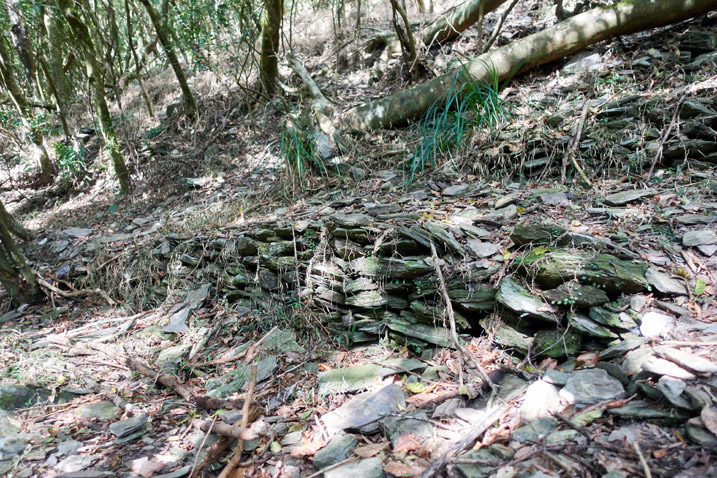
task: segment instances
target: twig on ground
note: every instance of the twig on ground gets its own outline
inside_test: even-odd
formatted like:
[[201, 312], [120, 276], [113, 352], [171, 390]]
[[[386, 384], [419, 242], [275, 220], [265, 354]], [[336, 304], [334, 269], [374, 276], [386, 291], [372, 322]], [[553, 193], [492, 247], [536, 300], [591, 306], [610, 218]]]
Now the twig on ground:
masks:
[[62, 290], [54, 286], [42, 278], [41, 276], [37, 275], [37, 280], [39, 285], [51, 291], [64, 298], [71, 299], [84, 296], [97, 294], [104, 298], [110, 306], [114, 306], [115, 302], [111, 299], [107, 293], [98, 288], [96, 289], [84, 289], [68, 292]]
[[358, 455], [347, 459], [329, 466], [318, 471], [306, 477], [307, 478], [315, 478], [327, 472], [349, 463], [351, 463], [359, 459]]
[[580, 426], [576, 424], [571, 420], [563, 415], [557, 412], [553, 412], [552, 415], [559, 419], [569, 426], [569, 427], [573, 429], [585, 437], [588, 441], [592, 441], [592, 438], [589, 433], [585, 428]]
[[[248, 426], [249, 414], [249, 408], [251, 403], [255, 385], [256, 385], [258, 364], [252, 364], [250, 379], [244, 405], [242, 412], [242, 427], [246, 428]], [[219, 476], [219, 478], [227, 478], [240, 463], [244, 445], [244, 439], [240, 438], [237, 443], [237, 446], [231, 458]]]
[[659, 163], [661, 159], [663, 154], [664, 146], [670, 134], [676, 123], [678, 116], [679, 111], [684, 100], [687, 94], [683, 94], [677, 103], [674, 110], [672, 119], [668, 127], [660, 141], [658, 149], [652, 161], [647, 177], [646, 182], [648, 182], [652, 179], [655, 167]]
[[576, 129], [575, 135], [571, 140], [564, 158], [563, 159], [561, 174], [561, 182], [565, 183], [566, 180], [568, 160], [570, 160], [584, 182], [588, 187], [593, 188], [594, 186], [587, 177], [584, 171], [577, 161], [577, 156], [586, 120], [590, 109], [590, 105], [588, 100], [585, 100], [582, 112]]
[[221, 438], [208, 449], [204, 457], [200, 463], [195, 465], [188, 478], [194, 478], [200, 474], [206, 466], [216, 461], [223, 452], [229, 448], [234, 441], [233, 437], [222, 436]]
[[501, 418], [506, 413], [509, 408], [506, 404], [494, 407], [488, 411], [485, 417], [462, 439], [441, 456], [436, 458], [432, 464], [422, 472], [419, 478], [430, 478], [439, 474], [452, 458], [474, 444], [477, 439], [495, 422]]
[[195, 460], [194, 460], [192, 469], [190, 473], [190, 477], [194, 476], [197, 469], [198, 461], [200, 453], [204, 446], [208, 438], [212, 431], [212, 429], [218, 418], [218, 414], [214, 416], [214, 417], [211, 425], [207, 431], [199, 447], [196, 452], [195, 456]]
[[645, 474], [645, 478], [652, 478], [652, 475], [646, 460], [639, 446], [638, 439], [633, 442], [633, 447], [636, 453], [637, 453]]
[[83, 379], [95, 392], [103, 395], [119, 408], [126, 412], [128, 416], [133, 416], [138, 411], [135, 406], [127, 402], [121, 397], [110, 389], [96, 382], [86, 375]]
[[431, 249], [433, 262], [439, 284], [439, 288], [441, 292], [448, 319], [449, 317], [451, 339], [457, 350], [460, 363], [459, 372], [459, 379], [461, 386], [463, 383], [463, 358], [465, 358], [473, 368], [477, 369], [485, 381], [493, 388], [493, 383], [485, 370], [462, 346], [459, 340], [456, 329], [455, 316], [453, 310], [452, 305], [439, 263], [435, 246], [431, 241]]
[[176, 377], [158, 372], [138, 360], [125, 356], [111, 347], [100, 347], [99, 344], [89, 344], [92, 348], [105, 354], [133, 370], [153, 379], [162, 384], [172, 389], [180, 396], [188, 402], [194, 402], [195, 398], [194, 394], [182, 384], [179, 381]]
[[214, 423], [214, 420], [208, 419], [203, 420], [195, 420], [192, 424], [193, 427], [205, 432], [209, 430], [216, 434], [229, 437], [236, 439], [248, 441], [258, 439], [261, 435], [259, 432], [243, 426], [236, 426], [221, 422]]

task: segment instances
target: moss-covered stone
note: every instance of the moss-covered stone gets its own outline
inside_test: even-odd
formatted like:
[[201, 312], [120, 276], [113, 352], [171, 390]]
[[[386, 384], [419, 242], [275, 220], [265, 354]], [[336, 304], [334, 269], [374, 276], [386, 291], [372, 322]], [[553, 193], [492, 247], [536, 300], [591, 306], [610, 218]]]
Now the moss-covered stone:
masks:
[[580, 335], [572, 331], [563, 331], [555, 329], [545, 329], [537, 332], [534, 337], [534, 351], [540, 355], [553, 358], [567, 357], [576, 353], [580, 350], [582, 340]]
[[580, 308], [587, 308], [603, 304], [609, 301], [609, 297], [604, 290], [591, 285], [580, 284], [576, 281], [570, 281], [559, 286], [559, 287], [544, 292], [543, 296], [550, 301], [550, 304], [574, 306]]
[[428, 273], [433, 270], [433, 266], [428, 265], [421, 258], [409, 259], [386, 259], [375, 257], [361, 257], [350, 262], [350, 266], [351, 270], [359, 274], [371, 277], [402, 278], [414, 278]]
[[541, 257], [524, 256], [522, 264], [530, 273], [534, 273], [536, 278], [541, 285], [551, 288], [555, 288], [567, 281], [576, 280], [582, 284], [592, 285], [602, 288], [613, 294], [640, 292], [648, 286], [645, 276], [648, 264], [629, 262], [607, 254], [579, 254], [563, 251], [546, 253]]

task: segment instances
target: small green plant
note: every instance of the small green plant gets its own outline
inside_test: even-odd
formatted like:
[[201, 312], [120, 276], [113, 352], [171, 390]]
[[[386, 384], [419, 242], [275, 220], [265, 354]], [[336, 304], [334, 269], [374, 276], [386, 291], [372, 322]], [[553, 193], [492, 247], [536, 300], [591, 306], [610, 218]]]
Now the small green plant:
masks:
[[404, 183], [410, 183], [417, 173], [421, 173], [427, 165], [437, 164], [439, 157], [446, 155], [452, 158], [453, 152], [458, 150], [463, 146], [465, 136], [469, 130], [485, 127], [492, 128], [509, 117], [509, 112], [505, 103], [499, 96], [500, 86], [496, 69], [486, 64], [484, 65], [489, 73], [489, 82], [474, 81], [465, 64], [463, 64], [446, 94], [440, 98], [430, 107], [421, 123], [422, 137], [415, 152], [408, 162]]
[[56, 161], [59, 168], [62, 181], [76, 186], [84, 183], [89, 178], [89, 170], [87, 166], [86, 159], [85, 148], [81, 146], [69, 146], [59, 142], [54, 142], [52, 147], [56, 155]]
[[317, 159], [317, 155], [315, 149], [313, 136], [308, 127], [304, 128], [296, 121], [292, 121], [282, 133], [280, 156], [285, 162], [290, 172], [298, 177], [302, 185], [306, 172], [310, 169], [312, 165], [317, 167], [322, 172], [326, 171], [324, 164]]

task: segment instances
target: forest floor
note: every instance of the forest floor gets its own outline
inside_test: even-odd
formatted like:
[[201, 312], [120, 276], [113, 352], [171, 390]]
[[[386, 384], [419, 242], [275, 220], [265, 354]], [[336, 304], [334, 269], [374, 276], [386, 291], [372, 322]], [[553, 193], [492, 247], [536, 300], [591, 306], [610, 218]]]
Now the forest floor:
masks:
[[[126, 145], [135, 167], [136, 189], [129, 198], [114, 198], [108, 180], [38, 191], [17, 183], [5, 187], [2, 200], [36, 236], [21, 248], [47, 283], [48, 301], [40, 306], [8, 307], [0, 318], [0, 476], [145, 477], [219, 476], [237, 447], [240, 451], [231, 476], [304, 477], [323, 476], [608, 477], [704, 477], [717, 475], [717, 175], [717, 54], [694, 47], [695, 34], [717, 35], [717, 16], [713, 16], [622, 38], [516, 78], [500, 95], [500, 112], [491, 128], [471, 130], [438, 159], [429, 155], [437, 124], [360, 135], [335, 161], [337, 171], [296, 173], [299, 163], [278, 154], [282, 140], [279, 115], [269, 107], [249, 120], [243, 99], [218, 95], [202, 101], [203, 117], [194, 125], [173, 114]], [[383, 65], [358, 50], [343, 73], [326, 70], [327, 56], [302, 59], [328, 96], [360, 100], [401, 86], [400, 58]], [[606, 299], [583, 304], [572, 294], [552, 299], [539, 273], [517, 281], [520, 257], [551, 257], [562, 250], [575, 258], [598, 252], [608, 257], [615, 274], [582, 284], [578, 273], [570, 284]], [[339, 290], [311, 284], [310, 277], [335, 280], [323, 254], [341, 249], [348, 255], [331, 263], [343, 267], [361, 258], [412, 263], [423, 275], [407, 286], [386, 281], [352, 296]], [[492, 291], [490, 311], [452, 295], [456, 281]], [[470, 33], [435, 58], [429, 69], [445, 64], [476, 47]], [[527, 10], [507, 23], [504, 40], [537, 26]], [[617, 272], [627, 263], [644, 267], [635, 288]], [[439, 311], [425, 334], [419, 320], [422, 300]], [[445, 329], [461, 315], [466, 321], [458, 349]], [[556, 331], [559, 337], [549, 347], [533, 338]], [[457, 272], [470, 268], [483, 282], [467, 281]], [[425, 247], [420, 238], [434, 237], [438, 255]], [[91, 129], [86, 131], [88, 151], [98, 148]], [[534, 327], [519, 323], [524, 318], [549, 319]], [[447, 309], [441, 293], [448, 293], [458, 310]], [[423, 164], [408, 161], [415, 151], [424, 151]], [[410, 240], [400, 230], [428, 230]], [[381, 305], [358, 303], [359, 298], [378, 298]], [[352, 285], [371, 276], [356, 272]]]

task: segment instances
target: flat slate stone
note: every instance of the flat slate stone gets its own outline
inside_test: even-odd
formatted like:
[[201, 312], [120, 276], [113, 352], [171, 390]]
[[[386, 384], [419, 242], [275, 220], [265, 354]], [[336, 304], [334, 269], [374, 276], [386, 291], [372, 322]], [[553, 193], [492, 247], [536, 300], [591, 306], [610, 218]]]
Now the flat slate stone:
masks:
[[86, 237], [92, 234], [94, 230], [90, 228], [71, 227], [66, 229], [65, 229], [60, 232], [60, 237], [68, 239], [73, 239]]
[[651, 189], [624, 191], [608, 195], [602, 201], [609, 206], [620, 206], [648, 196], [653, 196], [657, 194], [657, 190], [650, 188]]
[[324, 394], [329, 392], [342, 393], [364, 389], [374, 384], [377, 377], [381, 377], [401, 373], [406, 370], [413, 371], [425, 368], [426, 364], [417, 360], [398, 358], [384, 360], [381, 364], [366, 364], [331, 370], [319, 373], [318, 378], [319, 393]]
[[384, 434], [394, 446], [401, 436], [407, 433], [410, 433], [419, 437], [429, 438], [433, 437], [435, 430], [434, 426], [428, 421], [428, 417], [426, 411], [419, 411], [407, 414], [401, 417], [388, 417], [381, 421], [381, 428]]
[[103, 401], [99, 402], [91, 403], [80, 405], [75, 411], [76, 414], [84, 418], [93, 418], [99, 421], [107, 421], [115, 419], [120, 414], [121, 410], [113, 403], [109, 401]]
[[344, 214], [338, 213], [330, 216], [329, 215], [329, 219], [339, 226], [347, 228], [362, 227], [370, 225], [374, 220], [371, 216], [363, 214], [358, 213], [348, 214]]
[[717, 234], [715, 231], [704, 229], [706, 230], [689, 231], [684, 234], [682, 240], [684, 246], [698, 246], [709, 245], [717, 243]]
[[533, 441], [538, 441], [543, 437], [552, 432], [558, 426], [558, 419], [553, 417], [544, 417], [533, 421], [526, 425], [513, 431], [510, 437], [510, 441], [515, 441], [521, 443], [528, 440]]
[[568, 313], [568, 321], [573, 328], [582, 334], [604, 339], [611, 339], [618, 338], [618, 335], [608, 330], [584, 315], [579, 313]]
[[443, 195], [451, 197], [454, 196], [461, 196], [466, 194], [471, 191], [471, 186], [466, 184], [459, 185], [454, 185], [447, 187], [443, 190]]
[[558, 205], [569, 202], [567, 195], [563, 192], [557, 192], [553, 193], [548, 193], [540, 195], [540, 198], [543, 203], [547, 205]]
[[324, 472], [324, 478], [347, 478], [351, 477], [372, 478], [385, 478], [385, 475], [383, 471], [382, 461], [377, 457], [373, 457], [371, 458], [361, 459], [336, 468], [328, 471]]
[[637, 401], [633, 401], [622, 407], [608, 409], [608, 413], [616, 415], [621, 417], [642, 420], [657, 421], [665, 423], [669, 423], [677, 425], [682, 423], [690, 417], [687, 414], [671, 408], [661, 409], [657, 407], [652, 403]]
[[675, 219], [679, 224], [688, 225], [709, 224], [717, 222], [717, 215], [712, 216], [695, 214], [684, 214], [686, 215], [677, 216]]
[[645, 276], [648, 282], [660, 292], [664, 294], [675, 295], [688, 295], [688, 292], [684, 282], [674, 278], [666, 273], [658, 271], [653, 268], [649, 268], [646, 272]]
[[609, 301], [609, 297], [605, 291], [594, 286], [582, 284], [574, 281], [570, 281], [563, 284], [556, 288], [544, 292], [543, 296], [550, 301], [551, 304], [564, 305], [573, 305], [579, 308], [587, 308], [600, 305]]
[[619, 399], [625, 397], [625, 391], [620, 381], [610, 376], [605, 370], [599, 369], [590, 369], [586, 370], [580, 370], [573, 373], [565, 386], [560, 392], [560, 396], [570, 403], [580, 405], [587, 405], [596, 403], [605, 400]]
[[554, 315], [548, 312], [553, 312], [552, 308], [538, 297], [532, 294], [526, 289], [516, 282], [510, 276], [503, 279], [496, 295], [496, 300], [503, 305], [520, 315], [528, 315], [549, 322], [558, 323], [559, 319]]
[[677, 364], [682, 367], [697, 373], [708, 374], [717, 374], [717, 363], [699, 356], [695, 354], [686, 352], [667, 346], [659, 346], [654, 348], [654, 350], [658, 356], [669, 360]]
[[356, 446], [358, 442], [354, 436], [346, 434], [334, 437], [326, 446], [315, 453], [313, 461], [314, 466], [318, 469], [322, 469], [348, 459]]
[[400, 386], [393, 384], [384, 387], [377, 391], [362, 394], [355, 397], [337, 409], [324, 415], [322, 420], [328, 432], [331, 436], [341, 430], [359, 429], [362, 433], [370, 434], [379, 431], [379, 420], [390, 413], [405, 409], [406, 405], [405, 396]]
[[476, 257], [480, 258], [484, 258], [492, 256], [499, 252], [501, 248], [500, 244], [495, 244], [487, 242], [483, 242], [473, 239], [469, 239], [466, 243], [468, 248]]

